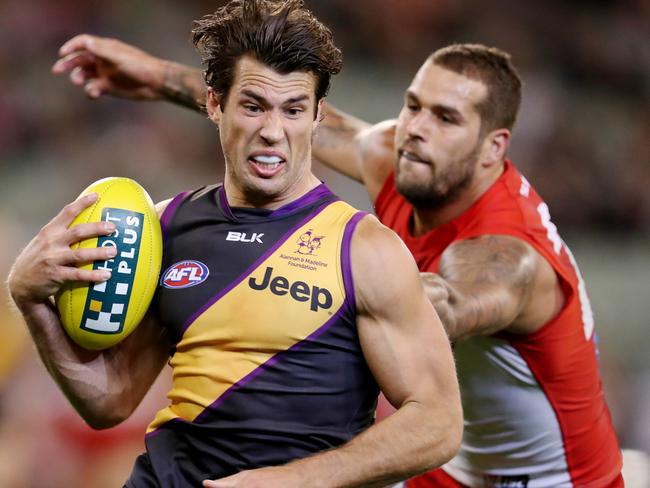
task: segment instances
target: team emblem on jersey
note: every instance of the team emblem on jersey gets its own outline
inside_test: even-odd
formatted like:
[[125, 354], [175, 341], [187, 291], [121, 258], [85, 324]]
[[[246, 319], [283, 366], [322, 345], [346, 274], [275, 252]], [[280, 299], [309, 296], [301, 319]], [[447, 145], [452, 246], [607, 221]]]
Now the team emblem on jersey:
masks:
[[163, 274], [161, 280], [161, 286], [172, 289], [185, 288], [197, 285], [205, 281], [209, 275], [209, 270], [207, 266], [201, 262], [193, 260], [185, 260], [174, 264], [167, 269]]
[[299, 254], [308, 255], [315, 255], [314, 252], [321, 247], [321, 241], [326, 236], [318, 236], [314, 235], [313, 231], [314, 230], [310, 229], [300, 235], [297, 241], [298, 249], [294, 252]]

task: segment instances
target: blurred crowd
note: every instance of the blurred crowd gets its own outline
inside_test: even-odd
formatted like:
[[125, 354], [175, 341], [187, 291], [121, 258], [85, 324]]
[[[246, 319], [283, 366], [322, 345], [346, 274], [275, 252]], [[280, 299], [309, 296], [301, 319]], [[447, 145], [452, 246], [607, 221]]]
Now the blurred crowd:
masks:
[[[354, 111], [373, 122], [396, 115], [403, 88], [428, 53], [451, 42], [480, 42], [509, 50], [524, 79], [524, 103], [514, 134], [511, 156], [549, 204], [555, 221], [564, 235], [587, 233], [648, 241], [650, 231], [650, 3], [644, 0], [592, 1], [449, 0], [305, 0], [318, 17], [330, 25], [347, 61], [340, 82], [335, 79], [331, 98], [338, 104], [354, 96]], [[222, 169], [213, 126], [196, 114], [161, 104], [139, 104], [109, 99], [91, 102], [65, 80], [49, 73], [61, 43], [80, 31], [118, 37], [158, 55], [199, 66], [189, 41], [192, 20], [215, 9], [222, 1], [190, 0], [183, 2], [144, 0], [91, 2], [79, 0], [1, 0], [0, 5], [0, 232], [0, 276], [4, 278], [21, 246], [64, 205], [91, 182], [105, 176], [121, 175], [133, 177], [149, 190], [154, 200], [164, 199], [184, 189], [221, 179]], [[45, 373], [3, 291], [0, 311], [0, 487], [118, 487], [130, 469], [135, 453], [142, 449], [142, 433], [154, 410], [165, 401], [167, 371], [131, 423], [108, 433], [93, 433], [80, 421]], [[634, 375], [628, 379], [630, 367], [623, 355], [604, 353], [605, 380], [623, 443], [650, 450], [650, 364], [634, 364]], [[332, 185], [345, 196], [363, 194], [361, 189], [339, 178]], [[635, 288], [646, 300], [650, 293], [649, 279]], [[622, 324], [600, 324], [621, 331]], [[324, 179], [332, 177], [319, 167]]]

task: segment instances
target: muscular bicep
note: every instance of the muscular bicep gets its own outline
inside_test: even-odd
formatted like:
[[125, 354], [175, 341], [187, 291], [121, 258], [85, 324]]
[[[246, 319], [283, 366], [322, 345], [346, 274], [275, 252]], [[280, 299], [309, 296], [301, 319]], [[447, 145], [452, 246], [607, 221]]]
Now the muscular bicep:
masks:
[[449, 296], [454, 314], [455, 330], [452, 335], [456, 339], [477, 334], [488, 335], [503, 329], [517, 333], [533, 333], [559, 312], [564, 302], [558, 279], [552, 267], [532, 246], [520, 239], [505, 235], [487, 235], [456, 242], [444, 252], [440, 261], [439, 274], [447, 282], [452, 291]]
[[386, 228], [370, 231], [371, 237], [354, 236], [352, 257], [358, 312], [357, 324], [361, 343], [366, 360], [381, 389], [389, 401], [397, 408], [412, 401], [430, 408], [438, 408], [441, 399], [451, 399], [450, 409], [454, 407], [453, 400], [457, 395], [457, 388], [454, 365], [449, 342], [435, 311], [427, 299], [419, 279], [417, 269], [409, 252], [397, 237]]

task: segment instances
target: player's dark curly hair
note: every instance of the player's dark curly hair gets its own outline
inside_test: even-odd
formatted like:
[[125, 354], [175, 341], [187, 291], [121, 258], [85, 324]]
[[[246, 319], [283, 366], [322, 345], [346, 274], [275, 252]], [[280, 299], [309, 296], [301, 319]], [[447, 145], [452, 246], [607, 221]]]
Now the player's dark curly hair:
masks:
[[430, 56], [430, 60], [435, 64], [457, 73], [484, 83], [488, 90], [486, 97], [476, 108], [481, 117], [481, 129], [483, 133], [500, 128], [513, 129], [521, 102], [522, 81], [511, 61], [511, 56], [506, 52], [496, 48], [478, 44], [454, 44], [436, 51]]
[[213, 89], [221, 100], [222, 106], [232, 84], [236, 63], [243, 55], [248, 55], [280, 73], [285, 74], [295, 71], [313, 72], [317, 80], [315, 96], [317, 101], [323, 98], [329, 90], [331, 76], [337, 74], [342, 66], [342, 53], [335, 45], [330, 30], [313, 16], [301, 0], [232, 0], [223, 7], [195, 22], [192, 37], [193, 44], [201, 54], [205, 70], [206, 84]]

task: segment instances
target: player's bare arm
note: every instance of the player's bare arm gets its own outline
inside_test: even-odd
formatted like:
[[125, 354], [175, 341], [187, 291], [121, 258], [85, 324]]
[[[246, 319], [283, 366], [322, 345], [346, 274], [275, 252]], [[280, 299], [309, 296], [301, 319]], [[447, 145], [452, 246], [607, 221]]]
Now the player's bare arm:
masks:
[[[342, 448], [322, 457], [323, 479], [336, 480], [331, 486], [382, 486], [444, 463], [453, 456], [459, 444], [462, 430], [462, 416], [453, 360], [448, 340], [440, 323], [423, 291], [415, 264], [408, 250], [393, 232], [380, 225], [374, 217], [370, 216], [361, 221], [352, 242], [351, 260], [355, 282], [359, 334], [366, 361], [385, 396], [397, 410], [396, 414], [370, 428]], [[338, 456], [347, 461], [341, 464]], [[330, 468], [334, 474], [325, 474]]]
[[489, 335], [502, 330], [522, 334], [533, 333], [559, 313], [564, 303], [564, 297], [557, 276], [548, 262], [527, 243], [514, 237], [502, 235], [487, 235], [461, 241], [450, 246], [442, 255], [438, 274], [421, 273], [428, 295], [439, 314], [451, 340], [457, 340], [476, 335]]
[[[383, 421], [352, 441], [348, 447], [359, 459], [375, 458], [366, 461], [367, 475], [375, 473], [386, 478], [376, 480], [376, 486], [391, 480], [391, 470], [412, 476], [415, 472], [444, 464], [455, 454], [462, 434], [462, 414], [454, 364], [448, 339], [437, 315], [432, 309], [423, 290], [415, 263], [409, 251], [397, 235], [382, 225], [373, 216], [367, 216], [360, 224], [352, 244], [352, 259], [357, 301], [359, 335], [366, 360], [386, 398], [398, 410], [395, 415]], [[372, 445], [372, 449], [373, 456], [368, 456]]]
[[97, 98], [105, 94], [136, 100], [166, 100], [205, 113], [206, 87], [200, 70], [155, 57], [135, 47], [116, 39], [81, 34], [67, 41], [59, 50], [60, 59], [55, 63], [52, 69], [55, 74], [69, 73], [71, 81], [78, 86], [83, 86], [86, 93], [90, 98]]
[[142, 324], [125, 340], [112, 348], [102, 351], [88, 351], [75, 344], [64, 331], [52, 298], [64, 283], [69, 281], [98, 282], [108, 279], [107, 271], [78, 269], [76, 265], [112, 258], [115, 251], [108, 247], [71, 250], [70, 245], [86, 238], [113, 233], [114, 226], [106, 222], [82, 224], [68, 228], [73, 219], [85, 208], [93, 203], [97, 196], [93, 194], [83, 197], [68, 205], [38, 233], [18, 257], [9, 276], [8, 285], [12, 297], [23, 316], [46, 368], [79, 413], [94, 428], [108, 428], [127, 418], [140, 402], [164, 365], [168, 355], [167, 340], [151, 318], [146, 316]]
[[317, 131], [313, 146], [313, 154], [315, 158], [327, 166], [365, 185], [370, 197], [374, 201], [386, 179], [394, 167], [394, 142], [395, 120], [389, 120], [372, 125], [325, 103], [323, 119]]

